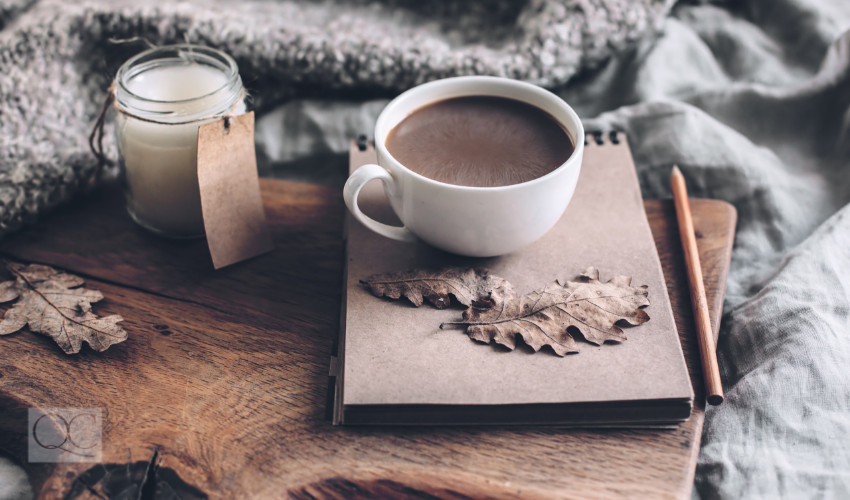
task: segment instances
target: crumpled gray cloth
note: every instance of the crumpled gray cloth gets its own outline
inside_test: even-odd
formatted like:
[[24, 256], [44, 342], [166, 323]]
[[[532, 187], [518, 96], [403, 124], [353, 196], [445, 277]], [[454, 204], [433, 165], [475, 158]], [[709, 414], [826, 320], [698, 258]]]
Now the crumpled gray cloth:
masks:
[[[552, 86], [566, 83], [578, 70], [599, 64], [614, 52], [628, 49], [637, 40], [654, 33], [669, 10], [672, 0], [485, 0], [474, 2], [447, 0], [424, 2], [414, 0], [256, 1], [235, 2], [222, 0], [185, 2], [118, 0], [71, 2], [60, 0], [0, 0], [0, 237], [82, 190], [97, 168], [85, 142], [109, 82], [122, 61], [146, 47], [140, 42], [115, 45], [109, 41], [141, 37], [156, 45], [189, 41], [219, 48], [234, 56], [260, 115], [276, 102], [298, 96], [375, 94], [391, 95], [427, 80], [463, 74], [496, 74]], [[115, 149], [108, 137], [107, 150], [114, 159]]]
[[[721, 406], [708, 409], [695, 482], [695, 495], [704, 498], [850, 498], [850, 205], [850, 18], [848, 2], [782, 1], [745, 3], [736, 14], [713, 6], [682, 7], [668, 24], [667, 33], [649, 52], [638, 51], [635, 83], [619, 86], [620, 76], [604, 79], [603, 94], [634, 92], [635, 103], [600, 115], [588, 125], [628, 130], [646, 197], [667, 196], [670, 164], [683, 167], [692, 195], [724, 199], [738, 207], [739, 219], [718, 350], [727, 399]], [[679, 73], [652, 70], [655, 57], [675, 62]], [[673, 50], [667, 40], [678, 42]]]

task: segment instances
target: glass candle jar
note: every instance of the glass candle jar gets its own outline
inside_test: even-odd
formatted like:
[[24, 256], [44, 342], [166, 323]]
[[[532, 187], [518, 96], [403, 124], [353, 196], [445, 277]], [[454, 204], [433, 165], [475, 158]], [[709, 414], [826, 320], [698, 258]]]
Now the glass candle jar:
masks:
[[121, 161], [121, 170], [128, 212], [138, 224], [158, 234], [176, 238], [190, 238], [204, 236], [204, 228], [197, 172], [197, 146], [199, 126], [219, 119], [225, 115], [237, 115], [246, 112], [245, 94], [237, 65], [230, 56], [218, 50], [196, 45], [182, 44], [157, 48], [138, 54], [124, 63], [118, 71], [115, 84], [116, 135]]

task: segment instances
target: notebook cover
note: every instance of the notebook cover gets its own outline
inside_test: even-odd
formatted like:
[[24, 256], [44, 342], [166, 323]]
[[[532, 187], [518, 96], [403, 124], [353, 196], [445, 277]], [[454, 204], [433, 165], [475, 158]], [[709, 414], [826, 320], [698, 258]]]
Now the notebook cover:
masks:
[[[343, 408], [355, 406], [408, 405], [445, 405], [447, 409], [467, 405], [528, 405], [573, 403], [656, 402], [660, 400], [692, 402], [693, 396], [659, 260], [644, 209], [634, 165], [624, 134], [599, 143], [589, 138], [575, 195], [558, 224], [540, 240], [518, 252], [500, 257], [480, 259], [460, 257], [420, 244], [402, 243], [383, 238], [347, 217], [345, 291], [338, 356], [330, 368], [335, 378], [334, 423], [345, 423]], [[537, 353], [521, 347], [511, 352], [470, 340], [462, 330], [439, 330], [440, 323], [460, 318], [460, 309], [437, 310], [427, 305], [417, 308], [406, 302], [376, 298], [358, 282], [373, 274], [420, 268], [440, 268], [446, 266], [482, 266], [509, 280], [520, 294], [540, 288], [556, 279], [571, 280], [590, 265], [599, 268], [603, 282], [618, 274], [631, 276], [633, 286], [647, 285], [651, 304], [646, 310], [652, 320], [642, 326], [626, 329], [627, 342], [597, 346], [579, 340], [581, 353], [559, 358], [545, 349]], [[359, 201], [364, 212], [384, 222], [397, 222], [378, 181], [363, 188]], [[353, 143], [351, 153], [351, 169], [375, 159], [371, 146], [362, 152]], [[613, 417], [627, 422], [628, 415]]]

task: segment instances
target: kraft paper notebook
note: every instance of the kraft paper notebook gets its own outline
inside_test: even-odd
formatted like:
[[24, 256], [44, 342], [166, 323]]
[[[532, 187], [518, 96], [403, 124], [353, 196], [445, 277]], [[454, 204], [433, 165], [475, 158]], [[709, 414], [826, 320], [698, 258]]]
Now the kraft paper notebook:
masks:
[[[644, 209], [633, 161], [623, 133], [598, 142], [590, 135], [575, 195], [558, 224], [540, 240], [515, 254], [485, 259], [462, 258], [419, 244], [396, 242], [375, 234], [347, 216], [346, 224], [346, 265], [341, 330], [336, 357], [331, 361], [333, 423], [349, 425], [462, 424], [538, 424], [601, 427], [644, 427], [677, 425], [689, 416], [694, 398], [675, 325], [661, 266]], [[512, 351], [471, 340], [461, 329], [439, 330], [440, 322], [460, 319], [461, 309], [438, 310], [426, 305], [416, 308], [404, 299], [396, 301], [374, 297], [359, 281], [375, 274], [419, 268], [437, 269], [448, 266], [485, 267], [510, 281], [520, 294], [536, 290], [555, 280], [573, 280], [590, 265], [598, 268], [603, 282], [617, 275], [632, 276], [632, 286], [648, 285], [650, 304], [646, 311], [652, 319], [639, 327], [624, 329], [629, 339], [619, 344], [595, 345], [579, 340], [581, 353], [558, 357], [546, 349], [534, 353], [523, 345]], [[359, 203], [365, 212], [382, 221], [398, 223], [377, 181], [362, 190]], [[376, 160], [371, 145], [363, 150], [352, 144], [351, 169]]]

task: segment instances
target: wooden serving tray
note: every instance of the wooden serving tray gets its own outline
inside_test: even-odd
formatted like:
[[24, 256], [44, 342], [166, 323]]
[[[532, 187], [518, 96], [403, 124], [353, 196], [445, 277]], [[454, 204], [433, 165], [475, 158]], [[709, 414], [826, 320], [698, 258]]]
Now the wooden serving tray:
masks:
[[[443, 497], [690, 497], [704, 414], [702, 385], [691, 311], [672, 201], [646, 201], [646, 208], [657, 243], [697, 399], [691, 418], [676, 430], [567, 430], [547, 428], [334, 428], [326, 417], [329, 358], [338, 332], [343, 262], [342, 228], [344, 209], [339, 188], [262, 179], [262, 192], [277, 249], [270, 254], [215, 272], [203, 241], [179, 242], [160, 239], [137, 227], [126, 215], [118, 188], [103, 190], [54, 212], [34, 227], [0, 241], [0, 252], [6, 259], [49, 264], [86, 277], [88, 287], [102, 291], [106, 299], [94, 307], [97, 314], [121, 314], [130, 339], [99, 354], [85, 348], [81, 355], [65, 356], [49, 339], [26, 331], [0, 338], [0, 447], [26, 467], [39, 498], [98, 498], [147, 483], [144, 496], [172, 488], [184, 498], [304, 498]], [[27, 409], [31, 407], [102, 408], [104, 422], [103, 463], [27, 464]], [[719, 201], [691, 200], [715, 333], [721, 310], [736, 217], [732, 206]], [[147, 466], [154, 457], [159, 470]]]

